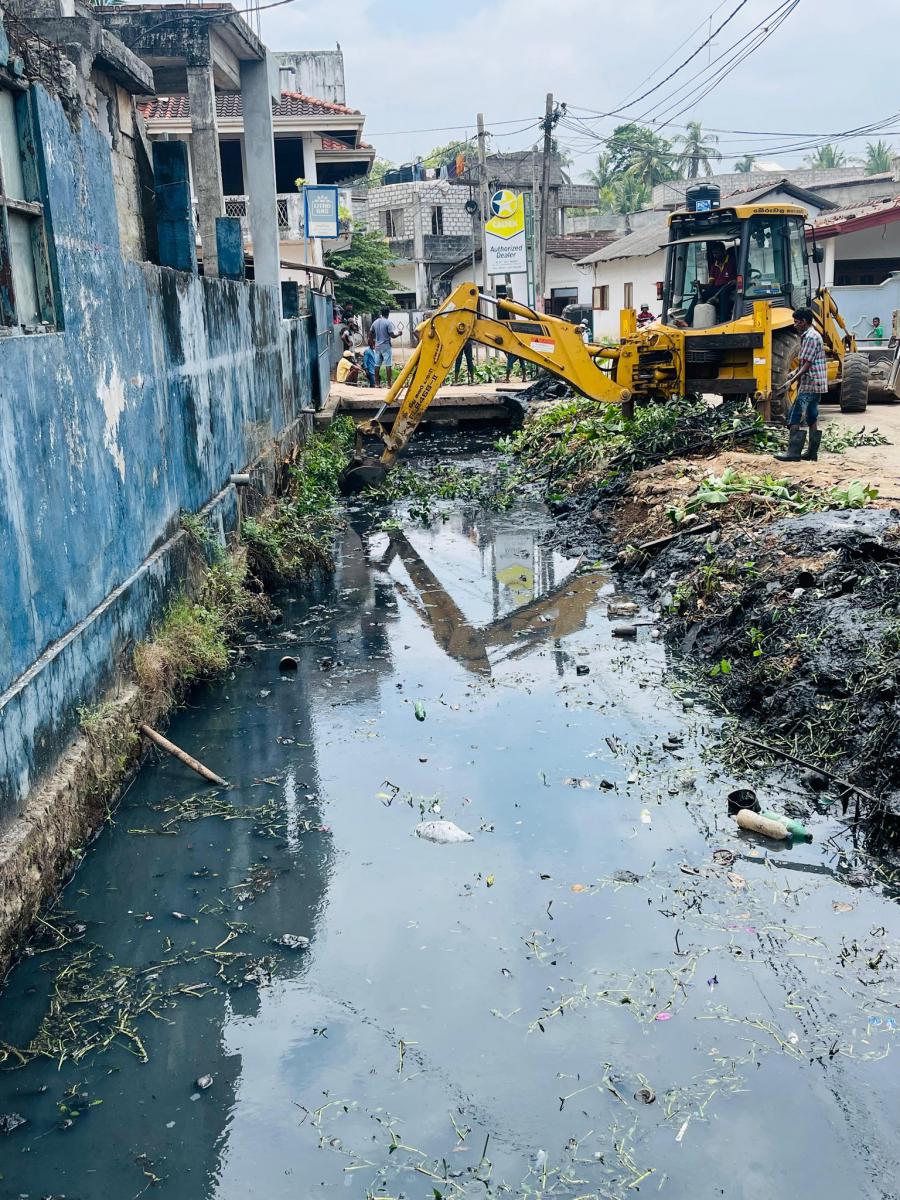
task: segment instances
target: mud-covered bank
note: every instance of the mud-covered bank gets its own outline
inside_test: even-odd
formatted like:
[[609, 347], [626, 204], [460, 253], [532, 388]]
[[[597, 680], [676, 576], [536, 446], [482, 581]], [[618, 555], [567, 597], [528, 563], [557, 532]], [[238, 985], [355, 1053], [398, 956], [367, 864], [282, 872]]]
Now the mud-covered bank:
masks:
[[871, 474], [853, 477], [857, 464], [844, 466], [841, 455], [850, 448], [886, 446], [888, 439], [877, 431], [828, 424], [820, 463], [782, 464], [771, 456], [781, 438], [740, 401], [712, 409], [689, 401], [667, 413], [647, 412], [630, 424], [612, 414], [593, 415], [583, 402], [568, 397], [537, 414], [510, 446], [547, 494], [556, 513], [560, 546], [612, 557], [654, 608], [661, 633], [686, 662], [699, 686], [771, 749], [735, 741], [728, 752], [748, 768], [787, 763], [787, 754], [854, 785], [851, 789], [813, 778], [802, 811], [837, 800], [894, 831], [900, 810], [900, 613], [900, 525], [893, 474], [884, 462], [873, 462]]

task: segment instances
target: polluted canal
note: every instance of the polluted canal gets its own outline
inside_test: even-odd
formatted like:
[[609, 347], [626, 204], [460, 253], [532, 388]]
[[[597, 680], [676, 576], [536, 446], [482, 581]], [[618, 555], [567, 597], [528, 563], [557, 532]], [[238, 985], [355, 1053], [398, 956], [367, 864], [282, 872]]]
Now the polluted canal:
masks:
[[[736, 784], [717, 750], [717, 718], [689, 698], [649, 621], [630, 642], [612, 636], [624, 600], [603, 564], [554, 550], [549, 514], [527, 498], [504, 513], [448, 501], [430, 524], [352, 504], [337, 546], [337, 572], [313, 594], [278, 597], [283, 623], [251, 635], [227, 679], [194, 692], [169, 735], [232, 782], [227, 791], [205, 786], [173, 758], [147, 763], [0, 994], [0, 1198], [95, 1200], [157, 1194], [176, 1200], [311, 1197], [599, 1196], [887, 1197], [895, 1194], [898, 1078], [893, 1059], [900, 1015], [894, 902], [881, 887], [854, 888], [841, 871], [842, 824], [819, 818], [813, 843], [764, 843], [738, 831], [723, 798]], [[446, 829], [449, 821], [467, 840], [434, 842]]]

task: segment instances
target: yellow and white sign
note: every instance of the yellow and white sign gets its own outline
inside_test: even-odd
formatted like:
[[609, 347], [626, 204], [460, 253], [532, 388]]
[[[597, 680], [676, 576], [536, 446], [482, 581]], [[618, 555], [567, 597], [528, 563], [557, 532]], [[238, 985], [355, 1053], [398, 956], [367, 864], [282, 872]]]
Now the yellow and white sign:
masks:
[[503, 189], [495, 192], [491, 197], [490, 206], [491, 215], [485, 226], [488, 273], [492, 275], [527, 273], [527, 262], [524, 199], [522, 194]]

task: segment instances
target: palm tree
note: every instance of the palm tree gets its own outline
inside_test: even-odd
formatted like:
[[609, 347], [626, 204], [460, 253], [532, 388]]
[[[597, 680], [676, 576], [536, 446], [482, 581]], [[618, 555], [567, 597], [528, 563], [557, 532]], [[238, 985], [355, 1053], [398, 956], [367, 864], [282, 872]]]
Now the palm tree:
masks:
[[891, 171], [895, 154], [894, 148], [882, 140], [872, 143], [867, 143], [866, 147], [865, 170], [866, 175], [872, 175], [885, 173]]
[[719, 136], [712, 134], [705, 134], [699, 121], [689, 121], [684, 134], [676, 136], [672, 141], [681, 148], [678, 159], [678, 164], [684, 176], [689, 179], [697, 179], [700, 174], [709, 175], [713, 173], [712, 162], [721, 160], [722, 155], [716, 148]]
[[743, 158], [736, 162], [734, 170], [738, 173], [748, 173], [752, 172], [756, 160], [754, 155], [750, 154], [746, 154]]
[[637, 211], [649, 203], [651, 196], [651, 188], [630, 171], [618, 176], [600, 190], [600, 206], [603, 211], [621, 214], [629, 214]]
[[826, 143], [817, 149], [815, 153], [807, 156], [805, 162], [811, 169], [832, 169], [846, 165], [848, 161], [844, 152], [831, 143]]
[[585, 172], [585, 177], [599, 189], [603, 189], [610, 184], [612, 177], [612, 165], [609, 155], [599, 152], [596, 167]]

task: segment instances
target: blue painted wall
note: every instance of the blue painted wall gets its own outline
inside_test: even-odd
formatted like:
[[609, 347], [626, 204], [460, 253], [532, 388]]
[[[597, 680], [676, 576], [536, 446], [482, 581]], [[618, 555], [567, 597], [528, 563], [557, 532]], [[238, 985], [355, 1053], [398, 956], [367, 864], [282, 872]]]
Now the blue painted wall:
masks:
[[[59, 104], [38, 87], [38, 110], [46, 162], [49, 209], [57, 258], [63, 328], [57, 333], [0, 338], [0, 827], [20, 806], [27, 791], [74, 727], [76, 705], [89, 702], [110, 679], [114, 663], [146, 629], [166, 594], [178, 585], [178, 566], [155, 562], [100, 621], [89, 618], [177, 530], [180, 510], [196, 511], [227, 485], [229, 475], [254, 460], [309, 406], [311, 369], [307, 317], [283, 322], [277, 290], [239, 282], [207, 279], [122, 259], [108, 146], [86, 115], [74, 130]], [[87, 619], [89, 625], [61, 649], [58, 643]]]

